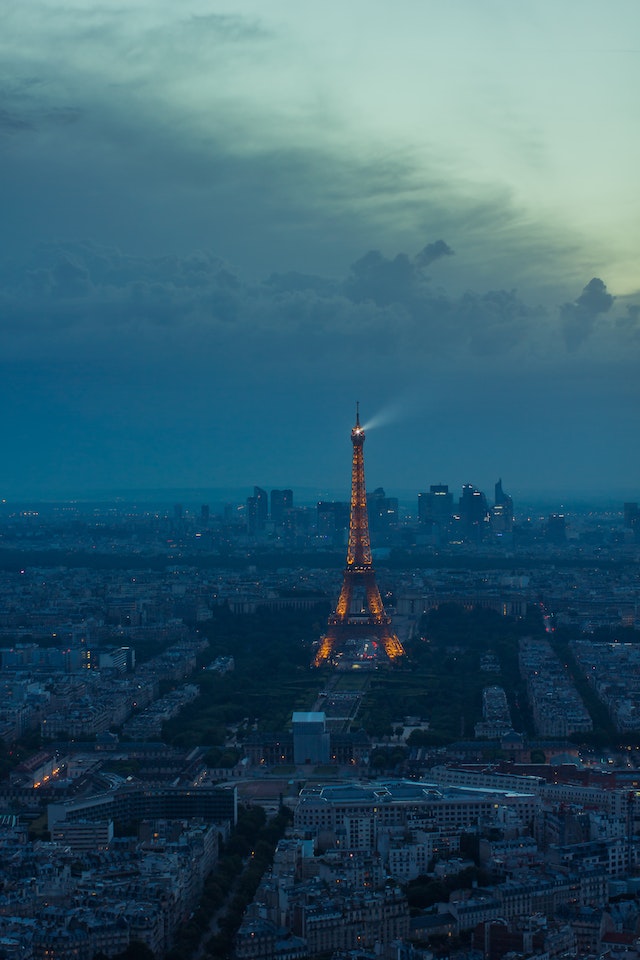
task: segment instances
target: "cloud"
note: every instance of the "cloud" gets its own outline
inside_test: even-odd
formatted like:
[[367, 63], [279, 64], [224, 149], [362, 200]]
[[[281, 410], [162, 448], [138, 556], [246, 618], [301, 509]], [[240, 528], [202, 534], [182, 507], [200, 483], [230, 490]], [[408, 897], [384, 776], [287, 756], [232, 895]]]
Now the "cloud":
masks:
[[607, 292], [606, 285], [598, 278], [593, 278], [587, 285], [580, 296], [576, 299], [576, 305], [585, 312], [591, 315], [596, 316], [601, 313], [607, 312], [611, 307], [614, 301], [614, 297]]
[[0, 135], [15, 137], [19, 135], [34, 135], [40, 131], [47, 132], [56, 128], [64, 128], [79, 121], [82, 115], [81, 110], [52, 96], [46, 82], [38, 76], [17, 78], [0, 89]]
[[608, 293], [606, 286], [600, 278], [593, 278], [584, 288], [579, 297], [571, 303], [567, 303], [562, 306], [561, 311], [565, 341], [569, 349], [573, 350], [580, 346], [593, 332], [597, 319], [600, 315], [608, 313], [612, 306], [615, 298]]
[[370, 301], [379, 307], [387, 307], [393, 304], [402, 305], [411, 313], [419, 312], [424, 313], [425, 307], [434, 302], [434, 294], [429, 286], [429, 278], [424, 271], [426, 267], [443, 257], [454, 255], [451, 249], [442, 239], [428, 244], [413, 258], [402, 252], [391, 258], [387, 258], [377, 250], [372, 250], [352, 264], [350, 273], [343, 285], [344, 292], [349, 299], [357, 303]]
[[420, 279], [415, 265], [406, 254], [399, 254], [392, 259], [385, 258], [378, 250], [372, 250], [352, 265], [350, 275], [345, 284], [345, 294], [352, 300], [357, 303], [369, 300], [380, 307], [407, 302], [414, 294]]
[[[573, 303], [563, 305], [557, 313], [529, 303], [513, 289], [468, 290], [460, 296], [449, 294], [434, 284], [423, 268], [425, 249], [446, 257], [449, 247], [442, 241], [426, 245], [416, 257], [402, 252], [391, 258], [372, 250], [356, 261], [345, 279], [293, 272], [271, 275], [265, 282], [249, 282], [229, 263], [203, 250], [187, 256], [141, 257], [93, 243], [41, 244], [20, 264], [0, 264], [4, 357], [15, 361], [40, 356], [52, 362], [66, 358], [90, 363], [95, 358], [146, 362], [202, 365], [212, 355], [232, 368], [270, 369], [294, 378], [299, 370], [347, 372], [356, 354], [374, 370], [393, 364], [400, 370], [417, 371], [437, 363], [458, 371], [514, 365], [542, 368], [570, 360], [578, 343], [584, 344], [597, 319], [614, 308], [615, 300], [601, 280], [593, 279]], [[590, 362], [626, 362], [637, 352], [640, 318], [632, 303], [616, 322], [601, 329]], [[566, 336], [567, 353], [557, 350], [557, 319]]]
[[[331, 74], [316, 74], [293, 47], [291, 27], [271, 15], [212, 14], [205, 0], [189, 0], [185, 4], [135, 3], [125, 18], [118, 6], [33, 2], [16, 5], [3, 27], [0, 49], [9, 79], [1, 96], [0, 133], [8, 133], [0, 200], [5, 250], [25, 250], [37, 240], [88, 236], [150, 256], [168, 250], [210, 249], [239, 264], [246, 275], [340, 273], [368, 246], [384, 251], [416, 249], [424, 236], [449, 237], [470, 286], [532, 283], [548, 287], [556, 301], [558, 278], [581, 278], [575, 239], [526, 216], [502, 182], [469, 183], [457, 167], [413, 140], [415, 126], [395, 139], [358, 126]], [[386, 274], [375, 295], [379, 304], [398, 301], [403, 271], [424, 270], [451, 259], [451, 248], [441, 238], [426, 245], [410, 263], [383, 264]], [[359, 299], [358, 286], [355, 276], [351, 299]]]
[[452, 256], [454, 252], [442, 239], [428, 244], [415, 256], [415, 263], [420, 267], [425, 268], [429, 266], [434, 262], [444, 256]]

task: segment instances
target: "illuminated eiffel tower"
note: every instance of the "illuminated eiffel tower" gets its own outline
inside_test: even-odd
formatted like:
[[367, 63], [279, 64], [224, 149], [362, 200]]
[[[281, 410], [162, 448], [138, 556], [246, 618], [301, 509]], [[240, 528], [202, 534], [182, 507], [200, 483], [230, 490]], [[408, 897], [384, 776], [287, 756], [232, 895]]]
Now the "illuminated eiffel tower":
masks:
[[374, 644], [381, 645], [388, 660], [392, 661], [404, 655], [404, 648], [393, 631], [390, 617], [386, 614], [376, 579], [372, 559], [368, 521], [363, 449], [365, 434], [359, 420], [359, 405], [357, 405], [355, 425], [351, 432], [353, 448], [349, 537], [342, 589], [335, 610], [329, 617], [327, 633], [322, 637], [314, 662], [315, 667], [332, 659], [336, 652], [344, 650], [345, 643], [351, 640], [363, 643], [369, 640]]

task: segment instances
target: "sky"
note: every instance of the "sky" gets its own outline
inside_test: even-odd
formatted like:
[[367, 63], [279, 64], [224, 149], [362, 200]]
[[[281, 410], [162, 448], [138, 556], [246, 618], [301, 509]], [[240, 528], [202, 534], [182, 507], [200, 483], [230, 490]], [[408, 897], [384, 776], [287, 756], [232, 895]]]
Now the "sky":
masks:
[[442, 481], [455, 491], [468, 482], [491, 494], [498, 476], [512, 497], [601, 497], [640, 499], [640, 275], [640, 111], [640, 6], [636, 0], [532, 0], [451, 0], [327, 0], [322, 4], [289, 0], [126, 0], [0, 0], [0, 402], [4, 454], [0, 462], [0, 496], [10, 499], [102, 496], [121, 491], [276, 487], [347, 493], [356, 400], [367, 428], [366, 483], [403, 498]]

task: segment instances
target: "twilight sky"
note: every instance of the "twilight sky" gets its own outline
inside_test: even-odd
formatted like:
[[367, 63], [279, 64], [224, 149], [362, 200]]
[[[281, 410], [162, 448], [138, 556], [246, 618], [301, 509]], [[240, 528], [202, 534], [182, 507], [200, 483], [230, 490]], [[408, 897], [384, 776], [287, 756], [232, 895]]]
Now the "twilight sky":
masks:
[[640, 111], [640, 6], [636, 0], [533, 0], [452, 0], [327, 0], [322, 4], [284, 0], [128, 0], [127, 5], [105, 0], [0, 0], [0, 326], [0, 400], [4, 453], [0, 468], [0, 496], [79, 496], [145, 488], [288, 486], [347, 492], [355, 401], [359, 399], [367, 431], [367, 482], [399, 497], [438, 482], [473, 483], [491, 494], [497, 477], [514, 497], [603, 494], [640, 500], [640, 275]]

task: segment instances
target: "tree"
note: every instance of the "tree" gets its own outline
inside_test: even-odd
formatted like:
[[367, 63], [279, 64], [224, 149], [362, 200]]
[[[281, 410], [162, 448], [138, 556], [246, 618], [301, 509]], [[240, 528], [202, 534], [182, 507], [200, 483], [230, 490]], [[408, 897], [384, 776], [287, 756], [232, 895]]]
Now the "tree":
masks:
[[146, 944], [138, 940], [132, 940], [124, 951], [118, 955], [118, 960], [155, 960], [155, 954]]

